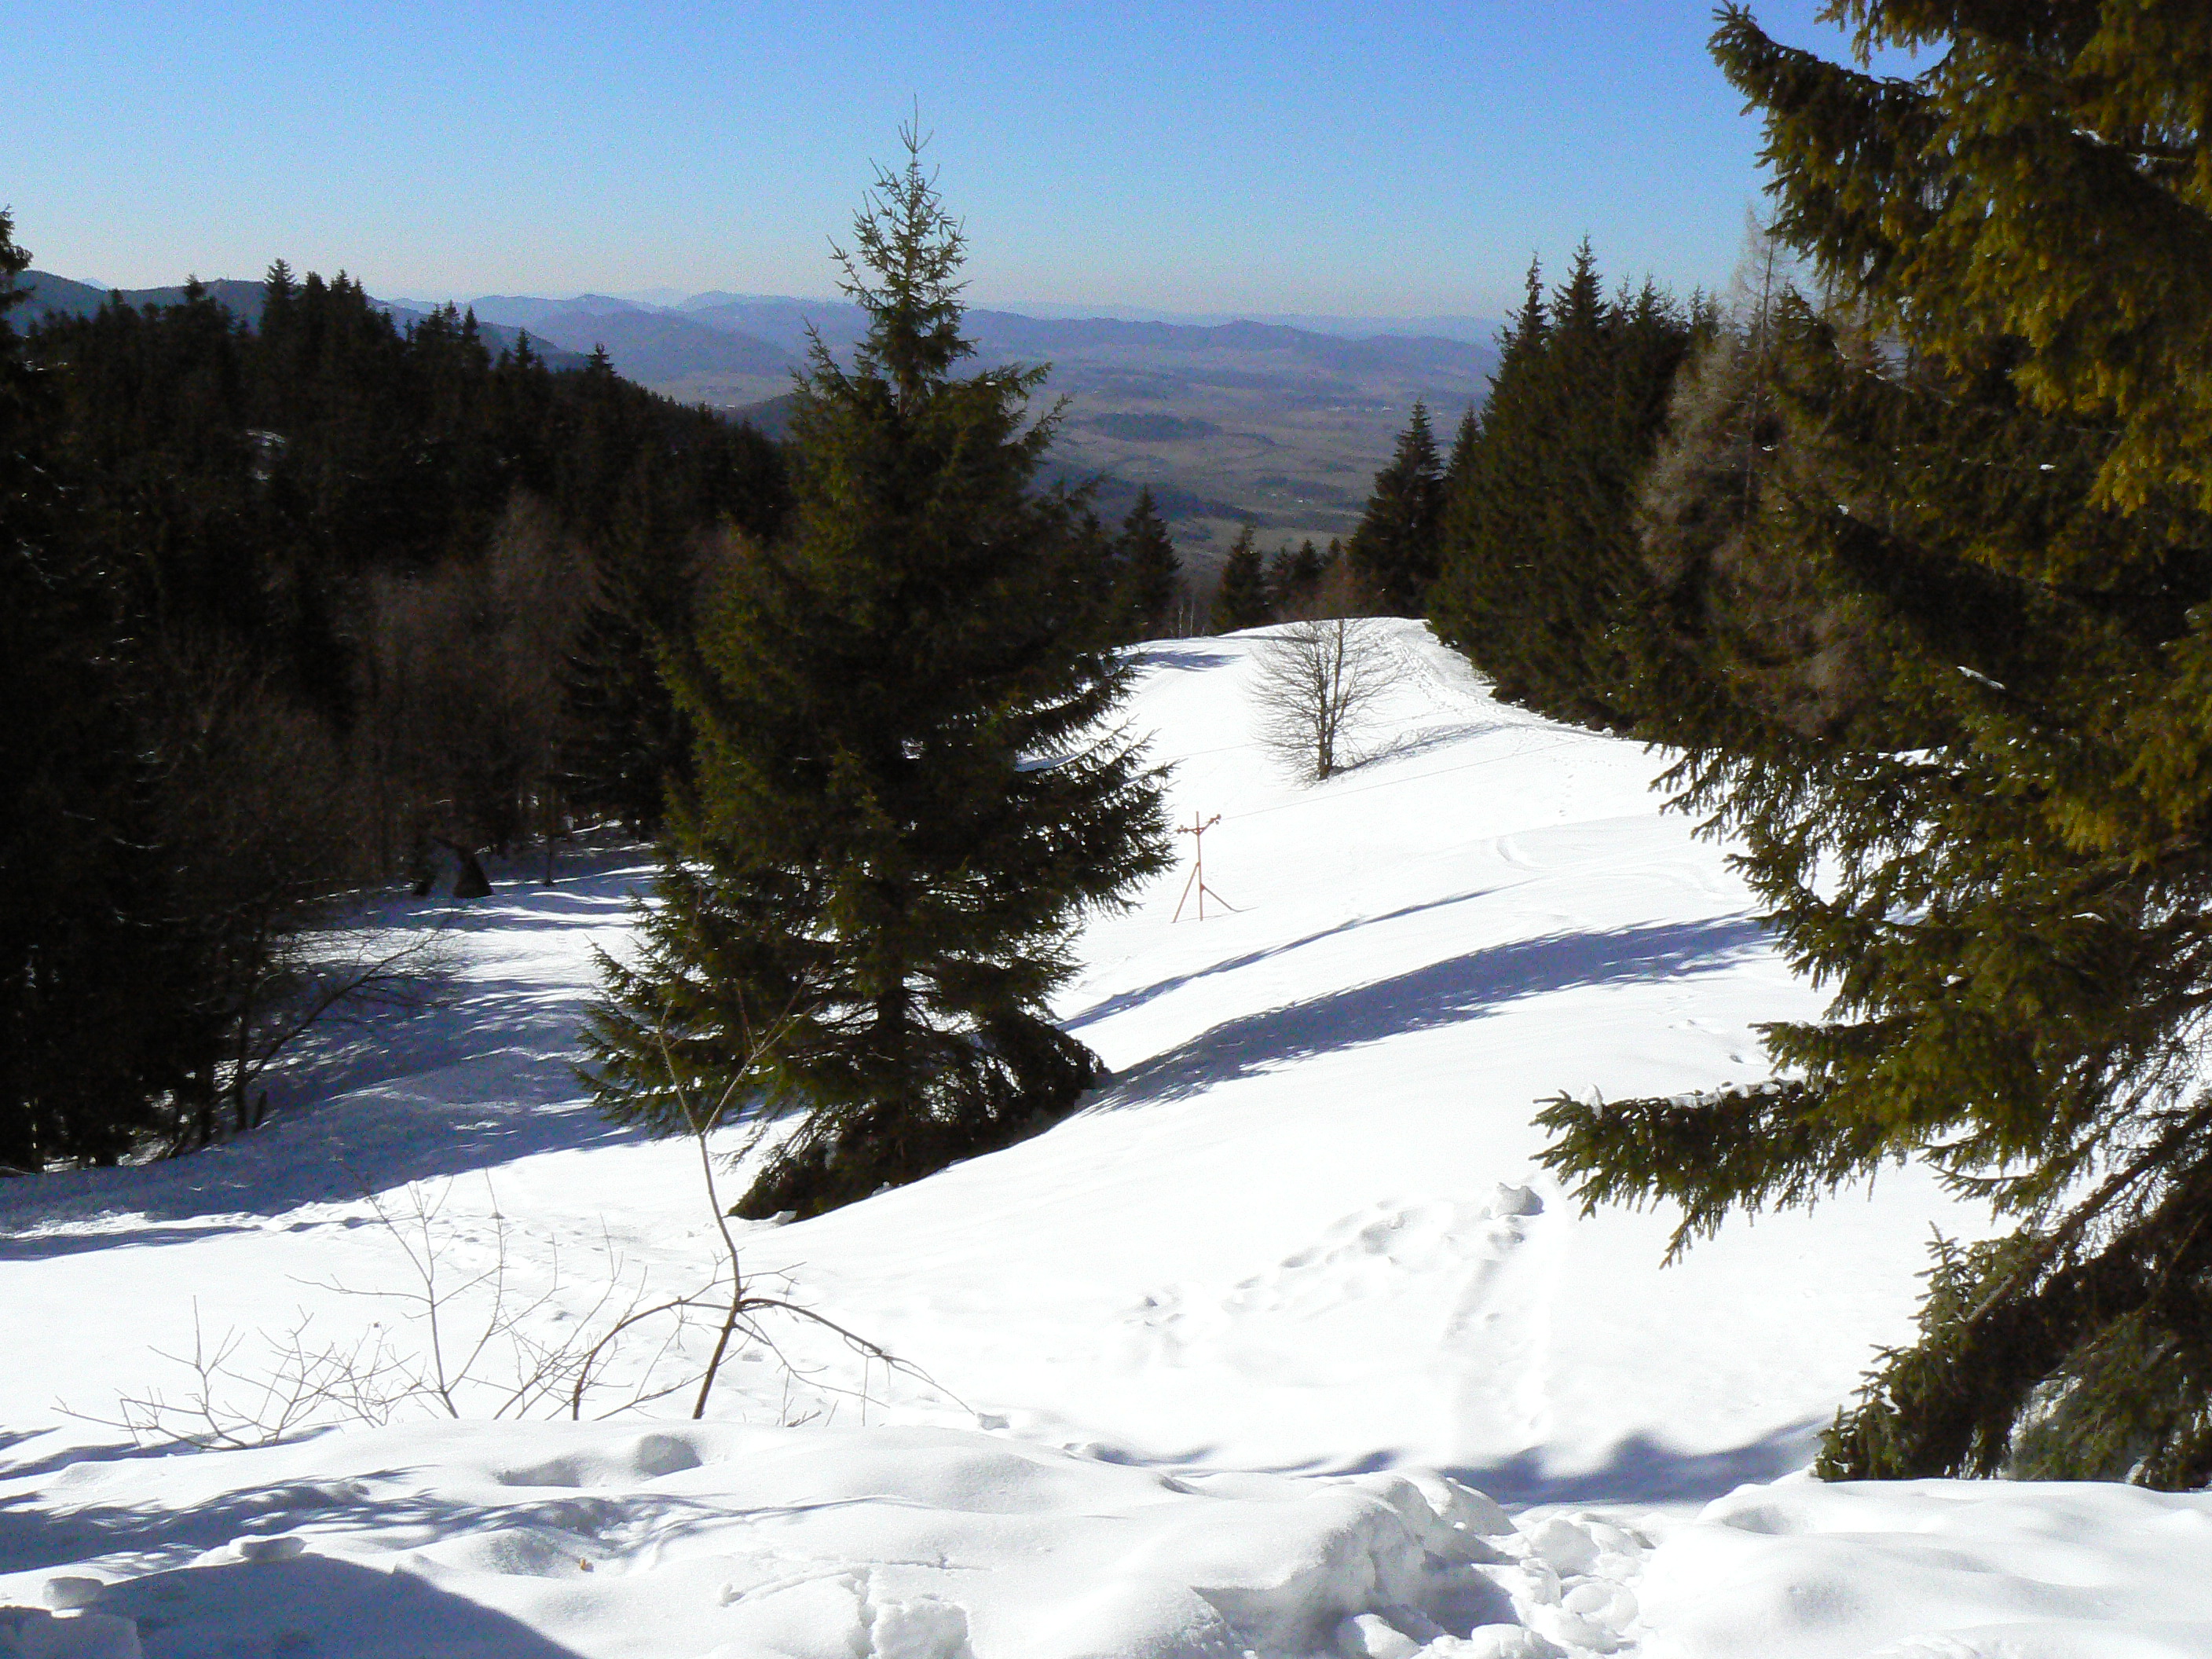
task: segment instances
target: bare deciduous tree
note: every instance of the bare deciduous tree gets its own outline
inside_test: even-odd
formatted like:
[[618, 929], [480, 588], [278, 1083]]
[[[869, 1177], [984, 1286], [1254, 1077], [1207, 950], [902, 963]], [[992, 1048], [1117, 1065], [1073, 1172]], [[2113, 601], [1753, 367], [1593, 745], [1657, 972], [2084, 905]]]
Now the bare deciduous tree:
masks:
[[1316, 781], [1358, 763], [1356, 737], [1363, 716], [1389, 684], [1394, 659], [1377, 622], [1369, 618], [1340, 617], [1296, 622], [1258, 642], [1256, 696], [1259, 709], [1261, 743]]
[[518, 494], [497, 525], [484, 558], [425, 575], [383, 574], [371, 579], [362, 676], [359, 762], [378, 792], [379, 849], [386, 866], [412, 860], [419, 878], [430, 848], [441, 842], [464, 860], [489, 848], [502, 854], [533, 837], [556, 836], [564, 823], [559, 783], [560, 668], [575, 633], [586, 589], [583, 556], [548, 506]]
[[158, 830], [171, 868], [166, 932], [191, 944], [191, 978], [170, 994], [178, 1076], [171, 1086], [165, 1151], [173, 1156], [258, 1127], [266, 1107], [258, 1087], [279, 1055], [326, 1014], [408, 995], [408, 982], [436, 965], [434, 935], [334, 950], [330, 923], [346, 908], [345, 893], [374, 873], [356, 835], [364, 791], [339, 742], [240, 647], [180, 640], [165, 642], [151, 713], [152, 744], [159, 757]]

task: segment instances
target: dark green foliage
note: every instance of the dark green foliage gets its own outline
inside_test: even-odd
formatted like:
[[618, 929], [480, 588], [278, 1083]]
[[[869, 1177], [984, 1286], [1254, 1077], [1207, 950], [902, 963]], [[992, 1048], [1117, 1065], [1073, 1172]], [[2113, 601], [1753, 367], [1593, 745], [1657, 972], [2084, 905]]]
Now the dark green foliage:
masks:
[[737, 544], [676, 683], [697, 735], [696, 785], [679, 797], [660, 893], [635, 965], [607, 964], [606, 998], [590, 1035], [600, 1103], [617, 1117], [680, 1131], [679, 1087], [720, 1100], [727, 1090], [799, 1117], [739, 1208], [749, 1214], [825, 1210], [1030, 1133], [1064, 1111], [1097, 1074], [1095, 1058], [1051, 1024], [1046, 999], [1071, 970], [1070, 942], [1078, 920], [1165, 862], [1164, 827], [1152, 780], [1125, 743], [1101, 731], [1124, 690], [1121, 673], [1096, 650], [1103, 565], [1079, 502], [1034, 488], [1054, 422], [1025, 414], [1042, 371], [998, 368], [960, 379], [959, 235], [915, 160], [881, 179], [846, 270], [872, 326], [849, 371], [818, 349], [793, 416], [795, 513], [787, 538]]
[[657, 1133], [684, 1133], [692, 1114], [726, 1102], [757, 1102], [763, 1115], [806, 1106], [785, 1070], [775, 1064], [766, 1046], [817, 995], [805, 957], [785, 948], [779, 933], [789, 908], [740, 854], [712, 840], [696, 818], [680, 811], [666, 826], [669, 850], [653, 884], [653, 904], [636, 932], [635, 959], [600, 958], [604, 994], [590, 1014], [586, 1042], [595, 1068], [587, 1077], [601, 1109], [616, 1121], [641, 1123]]
[[1448, 504], [1475, 463], [1481, 434], [1481, 421], [1475, 409], [1470, 405], [1464, 412], [1455, 429], [1452, 449], [1445, 465], [1441, 484], [1443, 503]]
[[1768, 723], [1802, 736], [1838, 736], [1869, 711], [1881, 669], [1880, 638], [1865, 601], [1802, 551], [1784, 521], [1801, 508], [1812, 526], [1852, 488], [1830, 458], [1815, 424], [1825, 410], [1808, 370], [1849, 349], [1859, 373], [1871, 372], [1875, 352], [1859, 331], [1838, 337], [1772, 280], [1773, 247], [1765, 240], [1754, 251], [1758, 284], [1746, 294], [1745, 314], [1703, 321], [1699, 343], [1677, 379], [1667, 433], [1640, 488], [1636, 516], [1653, 605], [1627, 641], [1642, 682], [1635, 693], [1638, 723], [1647, 736], [1682, 746], [1736, 741], [1756, 747]]
[[481, 556], [518, 495], [545, 501], [564, 533], [593, 547], [606, 542], [624, 496], [647, 489], [655, 511], [692, 529], [727, 514], [756, 531], [774, 527], [781, 509], [781, 480], [773, 447], [702, 411], [681, 410], [605, 373], [551, 374], [528, 354], [489, 354], [471, 318], [440, 312], [402, 335], [349, 279], [293, 281], [280, 264], [265, 285], [260, 331], [250, 332], [194, 288], [183, 305], [155, 310], [112, 305], [89, 319], [52, 319], [31, 337], [33, 356], [53, 370], [62, 397], [63, 461], [82, 482], [81, 506], [101, 534], [144, 568], [143, 603], [160, 629], [235, 639], [340, 726], [352, 720], [367, 671], [358, 659], [364, 592], [372, 577], [427, 578]]
[[1438, 573], [1443, 502], [1443, 472], [1425, 404], [1416, 401], [1407, 429], [1399, 437], [1391, 462], [1376, 476], [1364, 512], [1345, 550], [1351, 568], [1382, 614], [1418, 616], [1424, 614], [1430, 589]]
[[1532, 265], [1524, 307], [1500, 338], [1501, 360], [1480, 421], [1462, 428], [1451, 462], [1452, 489], [1445, 503], [1439, 574], [1428, 596], [1428, 613], [1442, 638], [1466, 652], [1505, 697], [1562, 719], [1618, 729], [1632, 722], [1630, 633], [1644, 617], [1650, 592], [1632, 525], [1634, 487], [1664, 423], [1668, 391], [1694, 327], [1690, 313], [1650, 287], [1607, 301], [1589, 248], [1582, 248], [1566, 281], [1547, 300]]
[[9, 715], [0, 725], [0, 775], [7, 777], [9, 807], [0, 814], [0, 1172], [35, 1172], [55, 1160], [112, 1163], [159, 1122], [159, 1103], [180, 1078], [177, 1055], [196, 1031], [189, 1000], [191, 957], [164, 926], [171, 909], [167, 867], [151, 836], [156, 771], [126, 738], [132, 721], [131, 642], [113, 600], [114, 575], [80, 534], [53, 464], [54, 386], [27, 363], [7, 317], [29, 256], [13, 243], [10, 216], [0, 211], [0, 695]]
[[690, 777], [690, 733], [660, 669], [665, 642], [684, 639], [690, 630], [699, 531], [677, 513], [643, 467], [626, 491], [593, 565], [591, 592], [559, 675], [563, 704], [562, 782], [571, 805], [587, 814], [616, 817], [640, 833], [659, 826], [668, 784]]
[[2212, 1194], [2212, 1152], [2202, 1113], [2171, 1154], [2192, 1176], [2172, 1186], [2158, 1208], [2106, 1233], [2094, 1251], [2068, 1249], [2050, 1234], [2032, 1229], [1966, 1248], [1939, 1240], [1914, 1346], [1887, 1350], [1860, 1402], [1831, 1427], [1815, 1471], [1826, 1479], [1860, 1479], [1873, 1472], [1929, 1470], [2022, 1479], [2123, 1480], [2172, 1490], [2200, 1489], [2212, 1473], [2212, 1368], [2201, 1286], [2212, 1273], [2212, 1249], [2201, 1219]]
[[1115, 550], [1118, 573], [1114, 603], [1117, 642], [1133, 642], [1164, 637], [1170, 632], [1180, 588], [1181, 564], [1148, 487], [1140, 488], [1137, 501], [1124, 521]]
[[1670, 1261], [1698, 1235], [1712, 1232], [1735, 1206], [1807, 1206], [1866, 1169], [1884, 1150], [1879, 1133], [1853, 1134], [1826, 1113], [1824, 1096], [1802, 1083], [1775, 1082], [1659, 1100], [1613, 1103], [1556, 1097], [1538, 1115], [1537, 1122], [1556, 1137], [1546, 1157], [1553, 1166], [1575, 1174], [1586, 1204], [1664, 1200], [1680, 1206], [1683, 1216], [1669, 1247]]
[[[272, 696], [309, 709], [349, 748], [373, 816], [358, 837], [377, 869], [406, 860], [429, 830], [482, 847], [557, 827], [572, 789], [585, 809], [651, 819], [674, 715], [657, 678], [655, 631], [688, 621], [690, 539], [722, 520], [764, 532], [780, 522], [785, 495], [778, 453], [754, 433], [655, 398], [599, 368], [554, 375], [525, 349], [492, 358], [470, 318], [441, 312], [401, 335], [349, 279], [295, 281], [280, 264], [264, 286], [260, 331], [251, 334], [198, 292], [163, 310], [110, 306], [92, 318], [51, 320], [31, 342], [63, 392], [59, 463], [80, 481], [76, 509], [134, 577], [126, 604], [191, 660], [222, 655], [250, 662]], [[550, 684], [588, 598], [597, 602], [574, 671]]]
[[[336, 893], [387, 877], [442, 840], [466, 869], [475, 850], [560, 830], [584, 768], [561, 763], [589, 702], [565, 714], [556, 670], [570, 649], [588, 568], [633, 501], [666, 541], [726, 520], [770, 529], [783, 507], [780, 458], [756, 435], [592, 372], [553, 376], [526, 349], [492, 357], [470, 319], [447, 311], [401, 334], [349, 279], [296, 281], [280, 263], [263, 286], [258, 330], [247, 330], [196, 283], [164, 308], [113, 304], [6, 338], [11, 555], [7, 672], [26, 674], [6, 763], [26, 793], [5, 842], [8, 1051], [0, 1162], [23, 1168], [197, 1146], [259, 1121], [256, 1078], [331, 981], [310, 970], [303, 945]], [[634, 776], [655, 712], [591, 707], [601, 769]], [[601, 633], [589, 642], [595, 667], [649, 703], [653, 641]], [[651, 598], [654, 626], [682, 625], [689, 569], [607, 586]]]
[[1639, 671], [1642, 727], [1682, 744], [1682, 801], [1741, 839], [1743, 867], [1795, 963], [1838, 994], [1826, 1019], [1766, 1031], [1788, 1087], [1695, 1102], [1553, 1103], [1550, 1163], [1594, 1199], [1671, 1200], [1699, 1231], [1736, 1206], [1804, 1203], [1898, 1157], [1919, 1156], [2020, 1222], [2010, 1238], [1938, 1251], [1917, 1343], [1887, 1352], [1827, 1437], [1821, 1472], [1834, 1477], [2008, 1474], [2118, 1478], [2185, 1488], [2212, 1480], [2212, 1121], [2199, 1066], [2212, 991], [2212, 501], [2204, 488], [2212, 417], [2200, 366], [2212, 313], [2205, 256], [2212, 221], [2198, 106], [2212, 21], [2194, 9], [1986, 6], [1952, 40], [1949, 6], [1850, 5], [1870, 42], [1943, 42], [1918, 80], [1879, 81], [1775, 45], [1731, 8], [1716, 47], [1735, 83], [1765, 111], [1784, 234], [1844, 290], [1825, 310], [1790, 301], [1720, 331], [1676, 398], [1675, 426], [1645, 493], [1646, 549], [1664, 620]]
[[1295, 619], [1315, 615], [1330, 567], [1310, 538], [1295, 552], [1285, 544], [1267, 561], [1266, 574], [1267, 593], [1271, 613], [1277, 619]]
[[1934, 67], [1911, 82], [1854, 73], [1767, 40], [1741, 6], [1724, 6], [1715, 51], [1729, 78], [1767, 112], [1769, 152], [1789, 172], [1778, 198], [1779, 234], [1852, 286], [1886, 325], [1905, 324], [1919, 347], [1967, 368], [1999, 338], [2019, 343], [2012, 380], [2032, 407], [2110, 429], [2095, 489], [2098, 501], [2136, 507], [2179, 486], [2212, 507], [2212, 403], [2200, 380], [2173, 368], [2212, 358], [2212, 182], [2203, 128], [2211, 19], [2191, 3], [2100, 4], [2089, 0], [1850, 0], [1835, 9], [1867, 44], [1914, 46]]
[[1242, 527], [1224, 560], [1209, 616], [1210, 631], [1219, 634], [1265, 625], [1273, 618], [1262, 556], [1257, 547], [1251, 525]]

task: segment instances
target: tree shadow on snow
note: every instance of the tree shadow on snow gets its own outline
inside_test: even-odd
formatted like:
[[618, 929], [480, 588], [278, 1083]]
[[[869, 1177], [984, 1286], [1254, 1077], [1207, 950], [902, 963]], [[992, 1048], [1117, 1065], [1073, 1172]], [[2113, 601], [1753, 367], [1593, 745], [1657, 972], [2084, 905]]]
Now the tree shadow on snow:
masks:
[[528, 878], [495, 878], [492, 895], [458, 905], [443, 901], [410, 902], [439, 908], [394, 917], [397, 925], [419, 925], [417, 920], [446, 925], [459, 935], [475, 932], [527, 933], [564, 930], [581, 925], [613, 927], [625, 923], [636, 897], [657, 873], [655, 866], [625, 865], [612, 870], [590, 875], [566, 874], [549, 888]]
[[[474, 1571], [518, 1572], [582, 1593], [595, 1583], [581, 1575], [625, 1553], [652, 1559], [660, 1551], [750, 1520], [903, 1500], [872, 1496], [832, 1497], [814, 1504], [734, 1506], [726, 1496], [630, 1489], [558, 1488], [543, 1468], [494, 1474], [512, 1490], [512, 1501], [453, 1498], [414, 1489], [422, 1470], [411, 1462], [351, 1476], [322, 1476], [243, 1484], [211, 1498], [170, 1509], [157, 1503], [68, 1504], [67, 1492], [53, 1487], [0, 1499], [0, 1576], [69, 1571], [86, 1563], [121, 1577], [98, 1598], [94, 1610], [137, 1620], [149, 1653], [375, 1656], [477, 1656], [491, 1659], [565, 1659], [572, 1651], [506, 1615], [436, 1588], [438, 1546], [459, 1544]], [[251, 1563], [210, 1556], [244, 1535], [300, 1534], [307, 1553], [289, 1561]], [[327, 1553], [343, 1540], [369, 1549], [433, 1552], [420, 1571], [404, 1559], [391, 1571], [371, 1569]]]
[[1097, 1109], [1126, 1108], [1188, 1097], [1212, 1086], [1313, 1057], [1399, 1036], [1480, 1019], [1504, 1005], [1548, 993], [1717, 972], [1767, 948], [1770, 935], [1752, 918], [1735, 917], [1538, 938], [1468, 953], [1377, 981], [1224, 1021], [1176, 1048], [1118, 1073], [1097, 1098]]
[[1139, 672], [1154, 669], [1195, 671], [1229, 666], [1239, 659], [1239, 653], [1195, 647], [1156, 647], [1152, 648], [1125, 650], [1121, 656], [1125, 666]]
[[[15, 1448], [29, 1441], [40, 1437], [46, 1431], [41, 1430], [0, 1431], [0, 1455], [11, 1454]], [[4, 1478], [10, 1472], [5, 1465], [0, 1465], [0, 1478]]]
[[1068, 1017], [1061, 1024], [1071, 1031], [1139, 1007], [1204, 979], [1239, 970], [1356, 930], [1483, 898], [1525, 883], [1515, 882], [1410, 904], [1378, 915], [1356, 917], [1285, 943], [1263, 947], [1142, 987], [1115, 994]]
[[1531, 1450], [1496, 1463], [1448, 1468], [1442, 1472], [1510, 1505], [1703, 1503], [1724, 1496], [1741, 1485], [1771, 1481], [1806, 1466], [1816, 1455], [1822, 1419], [1808, 1419], [1736, 1447], [1702, 1453], [1683, 1451], [1641, 1434], [1617, 1443], [1603, 1463], [1589, 1469], [1559, 1474], [1547, 1470], [1540, 1453]]
[[[465, 959], [427, 1003], [375, 1007], [319, 1025], [268, 1079], [270, 1121], [234, 1141], [178, 1159], [111, 1170], [61, 1171], [0, 1184], [0, 1260], [33, 1260], [119, 1245], [179, 1243], [252, 1225], [309, 1203], [349, 1201], [368, 1191], [486, 1170], [536, 1153], [641, 1140], [641, 1132], [609, 1124], [589, 1104], [574, 1072], [585, 1002], [574, 983], [501, 970], [499, 958], [476, 964]], [[524, 904], [489, 902], [448, 928], [464, 945], [468, 934], [615, 926], [627, 912], [633, 870], [592, 877]], [[58, 1231], [120, 1212], [133, 1219], [129, 1230]], [[440, 918], [428, 914], [398, 923], [435, 929]], [[201, 1217], [224, 1218], [210, 1227], [172, 1225]]]
[[1360, 751], [1352, 766], [1340, 769], [1345, 775], [1378, 768], [1389, 763], [1398, 762], [1510, 729], [1518, 729], [1517, 723], [1500, 718], [1488, 720], [1461, 721], [1402, 732], [1371, 750]]
[[434, 1653], [442, 1659], [574, 1659], [575, 1652], [507, 1615], [442, 1589], [412, 1571], [383, 1571], [332, 1557], [307, 1555], [288, 1561], [196, 1565], [146, 1575], [114, 1587], [98, 1598], [94, 1611], [134, 1619], [149, 1654], [273, 1654], [300, 1659], [409, 1659]]
[[[30, 1480], [56, 1474], [76, 1464], [99, 1464], [194, 1454], [189, 1449], [169, 1443], [133, 1443], [129, 1439], [94, 1444], [75, 1437], [83, 1425], [74, 1429], [36, 1429], [0, 1437], [0, 1482]], [[6, 1512], [13, 1500], [0, 1500], [0, 1571], [12, 1571], [5, 1566]], [[57, 1449], [36, 1456], [16, 1453], [18, 1445], [50, 1440]], [[38, 1451], [37, 1445], [25, 1446], [26, 1453]]]
[[[1807, 1419], [1735, 1447], [1708, 1452], [1687, 1452], [1641, 1433], [1616, 1443], [1601, 1464], [1566, 1473], [1551, 1468], [1540, 1447], [1492, 1462], [1437, 1465], [1438, 1471], [1510, 1508], [1604, 1504], [1702, 1504], [1724, 1496], [1741, 1485], [1771, 1481], [1804, 1468], [1816, 1456], [1822, 1419]], [[1336, 1476], [1389, 1472], [1409, 1466], [1404, 1450], [1384, 1448], [1355, 1458], [1326, 1458], [1252, 1471], [1291, 1476]], [[1197, 1477], [1220, 1469], [1210, 1450], [1202, 1449], [1161, 1459], [1101, 1447], [1091, 1453], [1098, 1461], [1139, 1467], [1175, 1467]]]
[[[565, 1052], [555, 1065], [543, 1065], [546, 1048], [574, 1051], [573, 1013], [550, 1043], [523, 1022], [493, 1034], [474, 1028], [483, 1046], [434, 1034], [380, 1033], [368, 1057], [342, 1086], [348, 1098], [289, 1110], [239, 1140], [179, 1158], [133, 1168], [51, 1173], [0, 1191], [0, 1261], [41, 1260], [100, 1249], [189, 1243], [222, 1232], [258, 1230], [263, 1222], [313, 1203], [347, 1204], [368, 1192], [486, 1171], [540, 1152], [643, 1141], [642, 1131], [610, 1123], [582, 1098]], [[129, 1216], [129, 1226], [71, 1230], [119, 1212]], [[496, 1006], [507, 999], [471, 997], [471, 1007]]]
[[[727, 1524], [732, 1512], [726, 1501], [710, 1497], [637, 1490], [558, 1492], [511, 1476], [514, 1501], [465, 1502], [407, 1488], [421, 1476], [418, 1468], [398, 1468], [349, 1477], [297, 1478], [243, 1485], [211, 1498], [173, 1509], [156, 1504], [70, 1504], [57, 1487], [0, 1500], [0, 1574], [29, 1573], [98, 1559], [116, 1568], [150, 1573], [220, 1549], [242, 1536], [301, 1533], [313, 1551], [319, 1535], [352, 1536], [391, 1548], [396, 1537], [431, 1542], [515, 1530], [574, 1540], [570, 1558], [601, 1553], [595, 1540], [603, 1533], [628, 1538], [649, 1534], [656, 1545]], [[255, 1455], [170, 1449], [153, 1455], [185, 1458], [251, 1457]], [[74, 1462], [103, 1462], [106, 1454], [82, 1449]], [[396, 1486], [380, 1496], [369, 1482]], [[102, 1601], [103, 1611], [128, 1612]]]

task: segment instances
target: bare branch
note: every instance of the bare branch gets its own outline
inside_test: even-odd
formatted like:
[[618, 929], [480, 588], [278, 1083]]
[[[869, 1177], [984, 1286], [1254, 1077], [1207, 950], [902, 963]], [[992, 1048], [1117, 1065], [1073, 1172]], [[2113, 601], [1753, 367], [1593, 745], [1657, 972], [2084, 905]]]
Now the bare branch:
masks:
[[1359, 763], [1364, 757], [1357, 745], [1359, 729], [1372, 704], [1388, 690], [1396, 664], [1382, 627], [1369, 618], [1334, 618], [1296, 622], [1257, 641], [1255, 696], [1260, 707], [1260, 741], [1304, 775], [1318, 781]]

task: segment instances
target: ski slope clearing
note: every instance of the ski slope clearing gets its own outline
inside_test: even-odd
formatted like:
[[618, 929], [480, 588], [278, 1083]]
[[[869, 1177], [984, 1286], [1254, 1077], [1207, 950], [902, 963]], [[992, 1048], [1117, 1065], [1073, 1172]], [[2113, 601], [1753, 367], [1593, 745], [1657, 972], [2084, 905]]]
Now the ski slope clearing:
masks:
[[[1298, 782], [1253, 740], [1252, 635], [1145, 647], [1130, 721], [1152, 737], [1179, 822], [1206, 821], [1206, 917], [1173, 920], [1187, 869], [1091, 927], [1061, 1014], [1115, 1074], [1076, 1117], [1025, 1143], [811, 1222], [743, 1231], [747, 1270], [898, 1356], [896, 1370], [791, 1319], [725, 1364], [703, 1423], [687, 1420], [714, 1325], [640, 1327], [568, 1420], [483, 1420], [620, 1312], [707, 1283], [719, 1246], [690, 1145], [649, 1142], [599, 1121], [570, 1068], [596, 947], [621, 951], [642, 863], [610, 850], [539, 887], [525, 872], [457, 917], [394, 907], [379, 926], [448, 928], [443, 1000], [327, 1032], [266, 1130], [178, 1164], [0, 1183], [0, 1654], [720, 1656], [724, 1659], [1306, 1659], [1306, 1656], [2026, 1656], [2212, 1655], [2212, 1502], [2100, 1488], [1950, 1485], [1825, 1488], [1790, 1475], [1879, 1343], [1905, 1336], [1929, 1224], [1966, 1235], [1986, 1224], [1910, 1168], [1805, 1214], [1736, 1224], [1662, 1272], [1668, 1215], [1578, 1212], [1535, 1168], [1532, 1103], [1560, 1090], [1672, 1093], [1762, 1074], [1754, 1025], [1820, 1006], [1774, 957], [1723, 857], [1652, 794], [1653, 756], [1502, 706], [1415, 624], [1383, 623], [1399, 671], [1359, 766], [1320, 786]], [[241, 1439], [277, 1409], [238, 1380], [283, 1370], [285, 1345], [426, 1364], [422, 1265], [434, 1272], [455, 1421], [410, 1398], [348, 1409], [325, 1389], [283, 1444], [154, 1455], [99, 1422], [195, 1394], [182, 1354], [228, 1352], [210, 1404]]]

